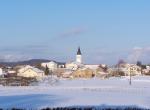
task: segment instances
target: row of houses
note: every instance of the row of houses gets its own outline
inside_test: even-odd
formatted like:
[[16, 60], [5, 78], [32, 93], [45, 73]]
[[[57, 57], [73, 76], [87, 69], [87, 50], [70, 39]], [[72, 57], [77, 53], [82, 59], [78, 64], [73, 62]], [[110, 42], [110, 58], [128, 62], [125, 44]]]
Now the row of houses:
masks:
[[[80, 48], [79, 46], [76, 56], [76, 61], [72, 62], [68, 62], [63, 64], [59, 64], [59, 63], [53, 61], [44, 63], [41, 64], [42, 67], [46, 67], [46, 66], [52, 71], [56, 73], [60, 73], [61, 75], [59, 76], [66, 76], [64, 77], [73, 76], [78, 76], [78, 75], [72, 75], [72, 73], [77, 73], [79, 74], [79, 71], [82, 71], [83, 74], [83, 70], [87, 70], [88, 68], [88, 71], [93, 71], [90, 73], [95, 75], [93, 76], [101, 76], [101, 74], [104, 75], [110, 74], [114, 74], [114, 75], [119, 73], [119, 72], [126, 76], [131, 75], [129, 74], [136, 75], [141, 75], [141, 74], [150, 72], [150, 68], [148, 68], [148, 67], [143, 69], [142, 67], [135, 64], [124, 63], [120, 63], [119, 65], [112, 67], [108, 67], [107, 65], [103, 64], [99, 65], [101, 64], [90, 65], [92, 64], [83, 64], [82, 58], [82, 54]], [[85, 75], [80, 74], [79, 76], [83, 76]]]
[[123, 75], [127, 76], [131, 74], [134, 75], [140, 75], [144, 73], [150, 73], [150, 68], [149, 66], [145, 66], [147, 67], [143, 69], [143, 68], [135, 64], [122, 63], [114, 67], [108, 67], [108, 66], [104, 64], [96, 65], [98, 64], [93, 65], [89, 64], [83, 64], [82, 58], [82, 54], [80, 49], [79, 47], [76, 56], [76, 61], [73, 62], [61, 63], [55, 61], [45, 62], [40, 64], [41, 68], [33, 67], [35, 66], [25, 65], [20, 65], [13, 68], [9, 67], [8, 67], [3, 70], [0, 67], [0, 76], [12, 76], [29, 77], [33, 77], [38, 78], [45, 77], [45, 68], [48, 68], [51, 73], [52, 71], [52, 74], [57, 76], [60, 77], [67, 78], [82, 77], [86, 78], [97, 77], [107, 76], [108, 74], [111, 75]]
[[29, 65], [24, 65], [20, 66], [17, 66], [13, 68], [10, 68], [10, 67], [6, 69], [2, 70], [2, 68], [0, 68], [0, 76], [3, 77], [18, 77], [16, 76], [20, 77], [24, 77], [31, 78], [29, 77], [34, 78], [40, 78], [44, 76], [44, 71]]
[[[54, 63], [56, 62], [49, 62], [49, 64], [53, 64], [51, 63], [55, 64], [55, 67], [56, 68], [50, 68], [52, 67], [51, 65], [49, 69], [49, 65], [48, 66], [49, 70], [52, 70], [53, 75], [55, 75], [59, 77], [68, 78], [83, 78], [100, 77], [105, 76], [109, 74], [109, 75], [113, 74], [115, 76], [119, 72], [124, 73], [119, 75], [129, 76], [130, 74], [133, 75], [140, 75], [148, 73], [150, 73], [150, 67], [148, 66], [147, 65], [145, 69], [143, 69], [135, 64], [127, 64], [129, 63], [122, 64], [116, 67], [108, 67], [108, 66], [103, 64], [101, 65], [88, 65], [78, 64], [71, 66], [66, 66], [67, 64], [62, 67], [58, 67], [57, 64]], [[6, 77], [17, 76], [21, 77], [36, 78], [40, 78], [45, 77], [45, 73], [44, 70], [28, 65], [24, 65], [22, 66], [17, 66], [13, 68], [9, 68], [2, 70], [2, 68], [0, 68], [0, 76]], [[43, 63], [40, 65], [45, 66]]]
[[54, 61], [42, 63], [41, 64], [42, 67], [46, 67], [46, 66], [50, 69], [48, 70], [54, 71], [59, 69], [72, 70], [77, 70], [79, 68], [84, 68], [82, 67], [88, 68], [92, 68], [90, 69], [96, 68], [94, 69], [98, 68], [99, 65], [95, 64], [97, 65], [91, 65], [83, 64], [82, 58], [82, 54], [80, 48], [80, 46], [77, 51], [76, 58], [76, 60], [71, 62], [63, 63], [59, 63]]

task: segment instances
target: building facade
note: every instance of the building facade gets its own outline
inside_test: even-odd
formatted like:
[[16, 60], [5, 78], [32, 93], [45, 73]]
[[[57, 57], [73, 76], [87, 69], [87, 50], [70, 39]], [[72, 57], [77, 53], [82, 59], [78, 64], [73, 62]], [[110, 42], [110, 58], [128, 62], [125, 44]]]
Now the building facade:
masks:
[[57, 69], [58, 66], [56, 62], [52, 61], [51, 62], [43, 63], [42, 62], [41, 66], [46, 68], [46, 65], [49, 69], [49, 70], [53, 71]]
[[0, 76], [3, 75], [2, 68], [0, 68]]
[[33, 78], [40, 78], [44, 76], [44, 71], [42, 71], [36, 68], [30, 68], [26, 69], [26, 70], [21, 72], [17, 74], [17, 76], [26, 77], [27, 77], [30, 78], [28, 77]]

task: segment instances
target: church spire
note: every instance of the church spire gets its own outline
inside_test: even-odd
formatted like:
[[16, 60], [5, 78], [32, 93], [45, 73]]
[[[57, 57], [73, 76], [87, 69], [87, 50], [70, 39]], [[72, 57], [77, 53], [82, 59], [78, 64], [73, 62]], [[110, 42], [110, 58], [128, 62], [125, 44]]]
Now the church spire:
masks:
[[79, 46], [77, 53], [77, 55], [81, 55], [81, 51]]
[[79, 46], [78, 49], [76, 57], [76, 62], [79, 64], [83, 63], [82, 62], [82, 54]]

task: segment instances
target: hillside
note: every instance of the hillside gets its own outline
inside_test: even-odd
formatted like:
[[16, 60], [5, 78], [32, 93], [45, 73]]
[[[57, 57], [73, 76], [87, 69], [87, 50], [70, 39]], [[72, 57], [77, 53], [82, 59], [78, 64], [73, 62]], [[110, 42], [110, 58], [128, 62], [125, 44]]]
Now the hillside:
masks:
[[0, 65], [3, 66], [13, 66], [11, 67], [18, 65], [34, 65], [44, 62], [48, 62], [52, 60], [42, 59], [32, 59], [30, 60], [25, 61], [11, 62], [0, 62]]

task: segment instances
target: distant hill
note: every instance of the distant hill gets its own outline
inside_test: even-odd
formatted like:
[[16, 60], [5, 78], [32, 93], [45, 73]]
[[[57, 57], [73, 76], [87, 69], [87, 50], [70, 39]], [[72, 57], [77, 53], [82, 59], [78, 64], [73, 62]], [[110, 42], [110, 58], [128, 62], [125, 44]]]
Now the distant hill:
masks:
[[11, 66], [14, 67], [12, 66], [23, 65], [32, 65], [33, 66], [40, 63], [46, 62], [50, 62], [52, 60], [40, 59], [32, 59], [30, 60], [25, 61], [11, 62], [0, 62], [0, 65], [3, 66]]

